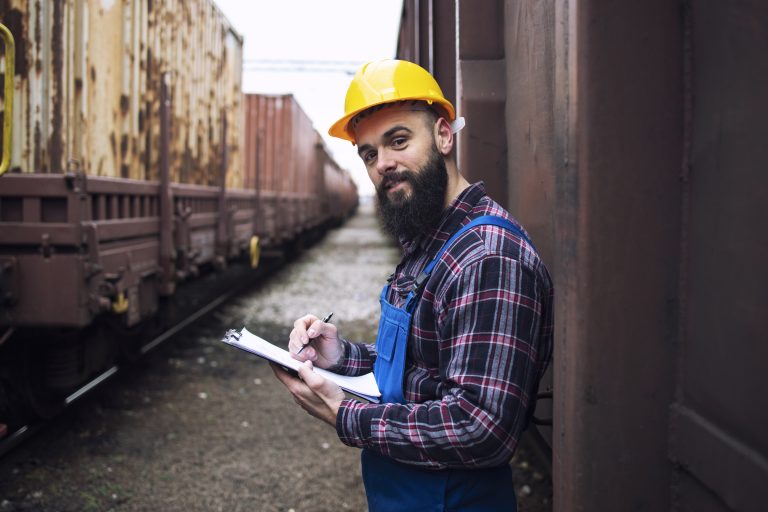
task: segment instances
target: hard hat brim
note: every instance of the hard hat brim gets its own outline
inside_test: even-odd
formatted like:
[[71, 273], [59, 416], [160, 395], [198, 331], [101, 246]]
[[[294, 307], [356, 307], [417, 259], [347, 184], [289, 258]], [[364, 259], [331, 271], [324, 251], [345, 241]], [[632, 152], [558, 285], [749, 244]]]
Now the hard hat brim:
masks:
[[353, 144], [357, 144], [354, 135], [349, 128], [349, 124], [354, 117], [363, 112], [371, 108], [381, 105], [415, 100], [424, 102], [430, 104], [436, 104], [444, 110], [448, 115], [448, 121], [452, 123], [455, 119], [455, 110], [452, 104], [448, 100], [442, 101], [436, 99], [431, 101], [426, 99], [422, 96], [417, 96], [413, 97], [404, 97], [382, 101], [370, 104], [347, 114], [334, 123], [328, 130], [328, 135], [351, 142]]

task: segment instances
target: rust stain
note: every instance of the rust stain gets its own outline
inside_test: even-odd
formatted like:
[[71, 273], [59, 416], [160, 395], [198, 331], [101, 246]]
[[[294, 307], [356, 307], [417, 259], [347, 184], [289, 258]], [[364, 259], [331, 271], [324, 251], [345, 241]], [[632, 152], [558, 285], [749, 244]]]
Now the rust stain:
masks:
[[42, 135], [39, 121], [35, 121], [35, 125], [33, 139], [33, 170], [36, 172], [42, 170]]
[[63, 131], [63, 107], [62, 103], [64, 91], [63, 74], [63, 41], [64, 33], [63, 29], [64, 7], [64, 0], [54, 0], [52, 36], [53, 90], [53, 103], [51, 125], [51, 133], [48, 145], [50, 156], [50, 164], [51, 172], [61, 172], [63, 149], [62, 137]]
[[[104, 32], [92, 33], [84, 50], [85, 73], [81, 73], [71, 62], [74, 39], [69, 26], [89, 10], [95, 14], [100, 2], [87, 0], [88, 10], [70, 10], [71, 0], [0, 0], [0, 18], [24, 44], [17, 46], [17, 74], [32, 79], [32, 83], [23, 83], [20, 92], [24, 97], [18, 142], [24, 172], [62, 172], [66, 158], [66, 133], [80, 133], [82, 145], [91, 152], [83, 167], [105, 176], [129, 175], [135, 178], [156, 176], [159, 130], [154, 122], [160, 110], [158, 90], [161, 72], [170, 71], [171, 133], [168, 143], [171, 154], [170, 168], [174, 181], [201, 184], [219, 182], [223, 143], [231, 151], [227, 164], [236, 184], [240, 173], [238, 132], [240, 128], [239, 69], [240, 50], [231, 46], [231, 28], [209, 0], [173, 1], [145, 0], [145, 12], [138, 21], [138, 36], [126, 49], [138, 62], [131, 67], [132, 79], [127, 89], [106, 76], [97, 76], [112, 65], [108, 55], [99, 52]], [[201, 54], [192, 67], [167, 47], [175, 40], [186, 49]], [[86, 102], [80, 116], [68, 116], [67, 101]], [[121, 27], [118, 15], [104, 20], [108, 26], [97, 27], [109, 33], [113, 24]], [[223, 142], [221, 129], [222, 114], [230, 120], [231, 128]], [[86, 89], [101, 92], [85, 99]], [[81, 27], [86, 31], [96, 28], [86, 23]], [[5, 78], [0, 68], [0, 87]]]
[[184, 150], [182, 156], [181, 166], [179, 176], [180, 182], [187, 183], [190, 177], [190, 174], [193, 174], [192, 170], [194, 166], [198, 159], [194, 157], [191, 150], [188, 145], [185, 145]]
[[119, 103], [120, 107], [121, 114], [125, 115], [128, 113], [130, 105], [129, 97], [125, 94], [121, 94]]
[[[24, 15], [20, 10], [11, 8], [9, 0], [2, 0], [0, 3], [0, 18], [13, 35], [16, 44], [15, 51], [15, 75], [23, 77], [27, 76], [28, 68], [28, 63], [26, 33], [24, 22]], [[4, 45], [1, 45], [3, 53], [5, 50]]]
[[48, 167], [45, 162], [45, 151], [43, 148], [43, 134], [40, 128], [40, 121], [35, 121], [35, 130], [34, 139], [35, 143], [32, 155], [32, 168], [34, 172], [45, 172]]
[[35, 1], [35, 9], [36, 15], [34, 35], [35, 46], [38, 50], [38, 56], [35, 60], [35, 71], [38, 77], [42, 74], [43, 66], [42, 60], [39, 55], [41, 54], [42, 28], [42, 18], [41, 14], [42, 10], [40, 0]]
[[40, 0], [36, 0], [35, 4], [36, 18], [34, 37], [35, 44], [39, 49], [42, 39], [42, 20], [41, 15], [42, 9]]
[[128, 150], [128, 138], [127, 134], [123, 134], [121, 137], [120, 148], [120, 153], [121, 159], [125, 160]]

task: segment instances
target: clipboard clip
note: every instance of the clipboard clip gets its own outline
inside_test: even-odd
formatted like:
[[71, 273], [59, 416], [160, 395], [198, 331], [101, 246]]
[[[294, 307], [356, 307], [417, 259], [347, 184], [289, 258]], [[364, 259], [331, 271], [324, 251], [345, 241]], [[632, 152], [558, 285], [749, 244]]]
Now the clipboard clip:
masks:
[[237, 331], [233, 329], [229, 329], [225, 334], [221, 341], [227, 343], [233, 343], [239, 341], [242, 333]]

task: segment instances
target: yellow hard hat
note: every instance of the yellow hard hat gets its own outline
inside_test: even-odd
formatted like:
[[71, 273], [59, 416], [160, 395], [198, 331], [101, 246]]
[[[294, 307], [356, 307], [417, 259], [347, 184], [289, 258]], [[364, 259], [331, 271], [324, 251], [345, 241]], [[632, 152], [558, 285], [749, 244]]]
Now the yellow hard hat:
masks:
[[329, 128], [329, 135], [356, 143], [348, 123], [358, 114], [369, 108], [379, 105], [407, 100], [421, 100], [432, 106], [433, 102], [441, 107], [448, 116], [449, 123], [455, 121], [455, 108], [444, 96], [437, 82], [427, 70], [412, 62], [400, 60], [386, 59], [365, 64], [354, 76], [346, 94], [345, 103], [345, 115]]

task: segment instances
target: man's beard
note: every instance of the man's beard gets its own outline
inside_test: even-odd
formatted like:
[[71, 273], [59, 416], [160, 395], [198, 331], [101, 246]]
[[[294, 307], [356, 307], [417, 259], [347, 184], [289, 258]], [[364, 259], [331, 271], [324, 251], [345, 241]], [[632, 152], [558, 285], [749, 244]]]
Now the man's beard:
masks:
[[[408, 171], [392, 172], [387, 174], [376, 189], [383, 226], [386, 231], [398, 239], [411, 240], [435, 226], [443, 212], [447, 183], [447, 171], [443, 157], [434, 145], [429, 160], [418, 172]], [[387, 194], [386, 186], [391, 183], [396, 183], [404, 180], [408, 181], [411, 187], [411, 197], [405, 197], [405, 191], [401, 189], [393, 193], [391, 199]]]

